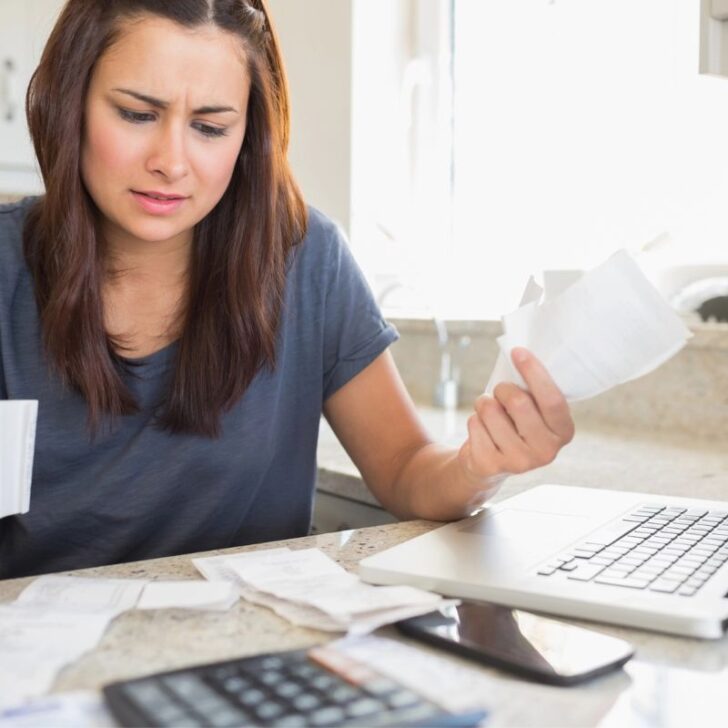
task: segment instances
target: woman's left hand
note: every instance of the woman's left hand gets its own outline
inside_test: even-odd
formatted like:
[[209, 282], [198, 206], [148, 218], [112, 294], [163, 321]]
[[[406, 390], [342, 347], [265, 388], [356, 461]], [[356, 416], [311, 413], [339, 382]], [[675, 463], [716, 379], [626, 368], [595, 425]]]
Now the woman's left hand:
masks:
[[573, 439], [574, 425], [567, 402], [541, 363], [527, 349], [517, 348], [511, 352], [512, 360], [528, 387], [529, 392], [512, 383], [499, 383], [491, 396], [483, 395], [476, 400], [474, 413], [468, 420], [468, 438], [458, 453], [459, 462], [470, 479], [481, 486], [495, 486], [507, 475], [525, 472], [551, 463], [563, 446]]

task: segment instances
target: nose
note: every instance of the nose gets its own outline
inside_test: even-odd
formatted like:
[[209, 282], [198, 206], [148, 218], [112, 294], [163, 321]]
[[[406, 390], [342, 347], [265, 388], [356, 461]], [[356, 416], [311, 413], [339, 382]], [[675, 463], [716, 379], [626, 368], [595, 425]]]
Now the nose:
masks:
[[147, 170], [157, 176], [162, 176], [167, 182], [175, 182], [185, 177], [189, 172], [189, 163], [187, 155], [184, 125], [176, 124], [171, 121], [160, 128], [159, 133], [155, 135], [150, 152], [147, 159]]

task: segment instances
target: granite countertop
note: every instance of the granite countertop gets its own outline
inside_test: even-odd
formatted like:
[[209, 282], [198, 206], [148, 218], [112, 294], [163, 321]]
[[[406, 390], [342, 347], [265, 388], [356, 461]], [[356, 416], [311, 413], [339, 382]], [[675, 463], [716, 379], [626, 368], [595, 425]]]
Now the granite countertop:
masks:
[[[502, 726], [602, 726], [606, 728], [700, 725], [720, 725], [728, 711], [725, 687], [728, 682], [728, 640], [701, 641], [602, 625], [591, 625], [599, 631], [626, 638], [636, 647], [637, 655], [625, 668], [577, 687], [559, 688], [529, 683], [496, 670], [480, 666], [440, 652], [436, 653], [445, 663], [467, 669], [468, 680], [477, 685], [477, 701], [493, 712], [487, 728]], [[267, 609], [241, 601], [225, 613], [176, 610], [129, 611], [114, 619], [98, 647], [62, 671], [51, 692], [97, 689], [110, 682], [164, 670], [251, 654], [307, 647], [340, 636], [291, 625]], [[427, 531], [438, 524], [416, 521], [212, 552], [208, 555], [286, 546], [297, 548], [319, 547], [346, 568], [355, 572], [359, 559]], [[84, 570], [73, 573], [90, 577], [170, 579], [200, 579], [191, 562], [193, 554]], [[13, 600], [32, 579], [0, 581], [0, 603]], [[383, 636], [397, 637], [390, 627], [382, 632]], [[434, 649], [418, 645], [422, 649], [434, 655]]]
[[[523, 474], [508, 478], [494, 500], [514, 495], [532, 486], [549, 483], [623, 490], [648, 491], [678, 496], [691, 496], [699, 490], [701, 498], [728, 500], [728, 450], [721, 441], [694, 437], [681, 433], [651, 432], [610, 427], [581, 426], [577, 420], [576, 436], [551, 465]], [[318, 452], [319, 474], [319, 488], [327, 492], [372, 504], [377, 502], [364, 484], [356, 468], [326, 422], [322, 419]], [[422, 419], [435, 440], [455, 446], [462, 444], [466, 435], [466, 422], [470, 410], [447, 411], [430, 408], [419, 408]]]
[[[636, 656], [625, 668], [578, 687], [557, 688], [534, 684], [438, 652], [442, 660], [471, 670], [478, 679], [478, 700], [493, 711], [487, 726], [577, 726], [669, 728], [687, 725], [722, 725], [728, 712], [728, 636], [716, 641], [703, 641], [599, 624], [591, 627], [628, 640], [636, 647]], [[62, 671], [51, 692], [98, 688], [110, 682], [159, 671], [257, 653], [299, 648], [331, 640], [332, 634], [294, 626], [263, 607], [240, 601], [224, 614], [178, 610], [128, 611], [114, 620], [98, 647]], [[496, 497], [501, 499], [536, 484], [550, 482], [636, 490], [725, 500], [728, 495], [728, 455], [715, 444], [695, 441], [685, 437], [583, 429], [551, 466], [509, 479]], [[205, 554], [214, 555], [282, 546], [293, 548], [318, 547], [347, 569], [355, 572], [360, 559], [437, 527], [438, 523], [414, 521], [314, 536]], [[91, 577], [170, 579], [200, 579], [191, 561], [194, 554], [77, 571], [73, 573]], [[341, 477], [347, 495], [371, 499], [356, 471], [328, 428], [323, 424], [319, 457], [321, 470]], [[440, 441], [460, 442], [467, 412], [449, 413], [434, 410], [424, 412], [425, 421]], [[15, 599], [31, 578], [0, 581], [0, 603]], [[396, 636], [390, 628], [383, 634]]]

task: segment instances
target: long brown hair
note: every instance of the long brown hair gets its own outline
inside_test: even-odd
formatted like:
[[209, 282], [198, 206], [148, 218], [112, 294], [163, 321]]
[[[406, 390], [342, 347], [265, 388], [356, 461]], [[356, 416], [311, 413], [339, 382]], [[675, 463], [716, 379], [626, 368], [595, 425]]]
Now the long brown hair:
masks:
[[305, 205], [288, 166], [289, 112], [287, 84], [279, 46], [264, 0], [69, 0], [55, 25], [29, 87], [26, 105], [29, 127], [47, 192], [29, 211], [24, 232], [25, 255], [34, 279], [46, 353], [65, 384], [80, 392], [87, 402], [90, 431], [95, 432], [103, 420], [138, 412], [138, 406], [122, 377], [125, 365], [105, 329], [102, 298], [105, 264], [97, 231], [99, 214], [81, 179], [80, 164], [85, 99], [95, 63], [118, 36], [123, 21], [150, 14], [167, 18], [189, 28], [211, 23], [242, 38], [251, 83], [245, 139], [228, 189], [212, 212], [195, 227], [188, 293], [174, 373], [166, 399], [157, 414], [158, 425], [170, 431], [218, 436], [222, 414], [239, 400], [260, 368], [275, 366], [276, 344], [284, 292], [288, 251], [304, 236], [307, 222]]

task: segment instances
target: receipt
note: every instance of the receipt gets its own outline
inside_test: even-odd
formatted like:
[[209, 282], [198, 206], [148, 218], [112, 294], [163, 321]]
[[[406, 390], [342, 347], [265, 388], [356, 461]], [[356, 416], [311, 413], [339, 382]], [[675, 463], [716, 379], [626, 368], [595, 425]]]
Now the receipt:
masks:
[[498, 382], [507, 381], [526, 386], [510, 359], [511, 349], [524, 346], [542, 362], [568, 401], [590, 398], [621, 384], [647, 374], [675, 355], [692, 335], [681, 319], [646, 278], [632, 258], [624, 251], [619, 251], [598, 267], [578, 277], [572, 272], [551, 281], [551, 292], [541, 302], [539, 292], [531, 283], [519, 309], [503, 317], [504, 334], [498, 339], [501, 355], [486, 390], [489, 394]]
[[115, 616], [135, 607], [141, 593], [147, 583], [145, 579], [108, 579], [55, 575], [45, 575], [36, 579], [24, 589], [14, 604], [25, 606], [44, 606], [82, 613], [109, 613]]
[[38, 404], [37, 400], [1, 400], [0, 405], [0, 518], [29, 511]]
[[152, 581], [146, 585], [137, 604], [137, 609], [158, 609], [175, 608], [220, 611], [226, 611], [239, 599], [239, 592], [235, 583], [223, 580], [209, 581], [183, 580], [185, 581]]
[[75, 611], [42, 604], [20, 604], [16, 603], [0, 605], [0, 707], [16, 704], [23, 699], [43, 694], [50, 688], [58, 672], [66, 665], [97, 645], [108, 625], [115, 615], [113, 611], [97, 611], [91, 612]]
[[242, 597], [247, 601], [267, 607], [291, 623], [325, 631], [340, 631], [352, 634], [365, 634], [383, 625], [425, 613], [457, 601], [445, 600], [439, 595], [409, 586], [374, 586], [364, 583], [355, 575], [347, 571], [317, 548], [300, 550], [274, 549], [239, 554], [194, 559], [193, 564], [210, 581], [225, 580], [235, 581]]

